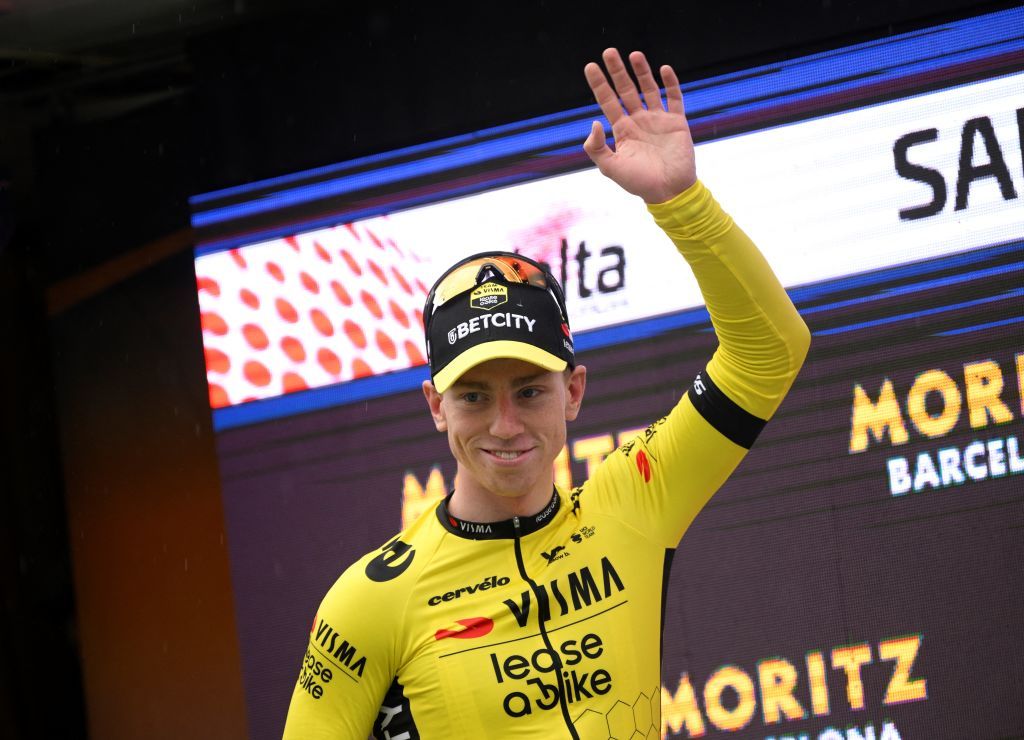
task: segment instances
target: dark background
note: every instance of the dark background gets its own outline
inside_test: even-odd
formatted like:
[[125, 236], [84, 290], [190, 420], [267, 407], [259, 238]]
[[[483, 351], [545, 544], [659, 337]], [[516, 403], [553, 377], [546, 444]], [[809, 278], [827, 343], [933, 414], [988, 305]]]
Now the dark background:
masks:
[[646, 50], [653, 63], [671, 62], [686, 81], [1008, 7], [1014, 3], [974, 3], [963, 0], [573, 4], [559, 3], [458, 5], [377, 3], [345, 8], [340, 3], [270, 0], [0, 0], [0, 384], [3, 413], [0, 488], [0, 737], [244, 737], [247, 731], [221, 500], [205, 381], [188, 224], [188, 195], [590, 103], [581, 67], [608, 45]]

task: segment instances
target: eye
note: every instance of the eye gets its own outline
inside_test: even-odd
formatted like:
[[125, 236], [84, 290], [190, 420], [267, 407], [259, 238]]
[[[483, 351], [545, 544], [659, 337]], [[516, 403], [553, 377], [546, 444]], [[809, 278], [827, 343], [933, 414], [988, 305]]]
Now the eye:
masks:
[[536, 387], [528, 387], [520, 390], [520, 395], [525, 398], [530, 399], [535, 398], [541, 394], [541, 389]]
[[481, 393], [473, 391], [470, 391], [463, 394], [462, 397], [463, 401], [473, 404], [478, 403], [481, 399]]

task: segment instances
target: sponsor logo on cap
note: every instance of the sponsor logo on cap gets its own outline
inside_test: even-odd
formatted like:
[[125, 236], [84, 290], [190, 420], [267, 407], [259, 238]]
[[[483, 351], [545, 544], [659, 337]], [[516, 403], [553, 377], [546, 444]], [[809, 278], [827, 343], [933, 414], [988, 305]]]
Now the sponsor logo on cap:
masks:
[[504, 328], [527, 331], [533, 333], [536, 320], [521, 314], [504, 312], [491, 315], [476, 316], [467, 321], [461, 322], [448, 332], [448, 343], [453, 346], [457, 341], [477, 332], [491, 328]]
[[506, 286], [495, 283], [485, 283], [472, 291], [470, 298], [470, 305], [474, 308], [484, 310], [490, 310], [508, 302], [508, 290]]

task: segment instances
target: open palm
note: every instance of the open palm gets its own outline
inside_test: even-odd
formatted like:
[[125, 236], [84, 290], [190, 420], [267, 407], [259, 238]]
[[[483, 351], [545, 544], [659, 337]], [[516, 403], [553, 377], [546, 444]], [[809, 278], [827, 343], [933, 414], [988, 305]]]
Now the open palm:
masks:
[[584, 73], [597, 102], [612, 126], [615, 148], [608, 146], [602, 125], [596, 120], [583, 146], [600, 171], [627, 191], [652, 204], [666, 201], [690, 187], [696, 180], [694, 149], [677, 76], [669, 65], [663, 65], [659, 71], [664, 86], [667, 106], [663, 105], [658, 84], [644, 55], [640, 52], [631, 52], [629, 60], [640, 87], [639, 92], [616, 49], [607, 49], [602, 55], [611, 81], [597, 63], [586, 64]]

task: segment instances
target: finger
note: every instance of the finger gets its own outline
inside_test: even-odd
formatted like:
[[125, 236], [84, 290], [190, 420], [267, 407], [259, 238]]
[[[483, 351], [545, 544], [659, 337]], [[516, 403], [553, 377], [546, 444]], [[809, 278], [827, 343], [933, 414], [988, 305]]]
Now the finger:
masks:
[[597, 102], [606, 118], [613, 125], [624, 115], [624, 111], [617, 95], [610, 85], [602, 69], [598, 64], [591, 62], [586, 65], [584, 69], [585, 76]]
[[664, 88], [667, 102], [667, 107], [669, 112], [685, 115], [684, 103], [679, 81], [672, 67], [668, 65], [662, 65], [659, 71]]
[[627, 112], [631, 114], [639, 112], [643, 109], [639, 94], [617, 50], [613, 48], [605, 49], [602, 56], [609, 73], [613, 85]]
[[634, 73], [640, 86], [644, 101], [648, 110], [664, 110], [662, 103], [660, 90], [644, 54], [638, 51], [630, 53], [629, 59]]
[[583, 145], [584, 149], [593, 162], [601, 169], [603, 164], [613, 155], [613, 151], [606, 145], [606, 139], [603, 127], [598, 121], [593, 121], [591, 127], [591, 131]]

